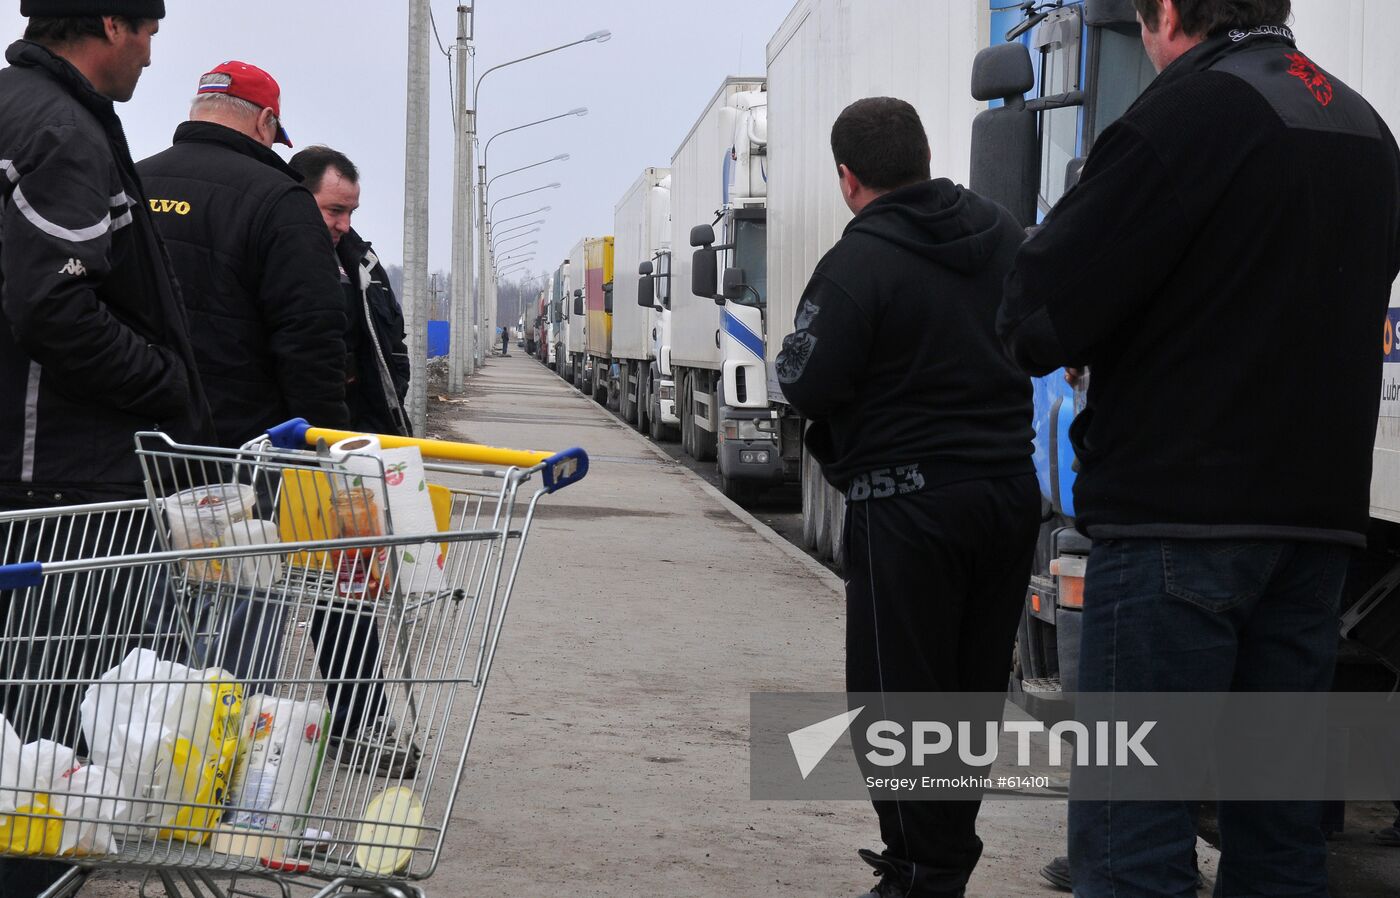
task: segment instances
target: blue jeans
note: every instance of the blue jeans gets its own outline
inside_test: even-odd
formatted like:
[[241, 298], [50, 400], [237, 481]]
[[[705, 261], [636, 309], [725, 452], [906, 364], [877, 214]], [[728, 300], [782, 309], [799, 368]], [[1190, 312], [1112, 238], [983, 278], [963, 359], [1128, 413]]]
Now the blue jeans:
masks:
[[[1079, 688], [1086, 692], [1323, 692], [1330, 689], [1337, 647], [1339, 602], [1352, 550], [1342, 546], [1305, 542], [1157, 539], [1095, 541], [1086, 576]], [[1196, 833], [1192, 805], [1186, 802], [1075, 801], [1070, 803], [1070, 857], [1076, 898], [1194, 898], [1196, 875], [1193, 860]], [[1216, 898], [1255, 896], [1327, 897], [1326, 846], [1322, 828], [1322, 804], [1313, 802], [1222, 802], [1217, 810], [1223, 848], [1215, 892]]]

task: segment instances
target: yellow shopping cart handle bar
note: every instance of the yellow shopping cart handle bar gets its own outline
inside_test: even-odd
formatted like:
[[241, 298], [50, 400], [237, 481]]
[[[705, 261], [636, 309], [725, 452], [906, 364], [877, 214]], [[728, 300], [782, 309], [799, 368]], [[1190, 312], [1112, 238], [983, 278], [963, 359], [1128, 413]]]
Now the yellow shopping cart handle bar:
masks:
[[[417, 447], [426, 458], [475, 464], [532, 469], [541, 466], [545, 486], [550, 493], [582, 480], [588, 470], [588, 456], [584, 450], [576, 447], [557, 453], [499, 448], [481, 445], [380, 434], [374, 434], [384, 449]], [[319, 439], [331, 444], [367, 434], [313, 427], [304, 419], [296, 418], [269, 429], [267, 435], [275, 447], [288, 450], [317, 445]]]

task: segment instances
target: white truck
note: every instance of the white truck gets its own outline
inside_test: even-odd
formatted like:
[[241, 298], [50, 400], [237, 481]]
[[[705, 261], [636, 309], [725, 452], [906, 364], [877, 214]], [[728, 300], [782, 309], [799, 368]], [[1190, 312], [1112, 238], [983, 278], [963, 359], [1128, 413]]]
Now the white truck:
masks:
[[550, 316], [553, 345], [552, 355], [554, 371], [564, 380], [577, 384], [571, 362], [570, 347], [573, 343], [570, 332], [572, 324], [579, 332], [577, 339], [581, 344], [583, 321], [572, 316], [572, 289], [569, 260], [565, 259], [556, 270], [551, 281], [552, 294]]
[[[967, 90], [974, 56], [987, 43], [990, 17], [986, 2], [948, 0], [799, 0], [767, 46], [769, 143], [768, 222], [768, 330], [766, 342], [766, 391], [779, 413], [782, 433], [802, 433], [802, 421], [785, 405], [774, 365], [784, 337], [791, 333], [797, 304], [816, 263], [837, 241], [851, 216], [841, 196], [830, 146], [830, 130], [839, 113], [854, 100], [871, 96], [892, 96], [909, 101], [917, 108], [930, 140], [933, 176], [967, 184], [972, 119], [984, 106], [973, 101]], [[800, 451], [804, 541], [824, 557], [839, 559], [845, 499], [826, 484], [816, 463], [792, 440], [794, 452]]]
[[658, 268], [669, 266], [671, 169], [663, 167], [646, 168], [614, 208], [614, 293], [612, 335], [613, 370], [609, 393], [618, 397], [616, 406], [619, 413], [632, 427], [660, 442], [668, 437], [679, 423], [674, 410], [674, 384], [670, 375], [670, 361], [657, 353], [661, 330], [669, 330], [670, 279], [656, 275]]
[[766, 292], [767, 95], [762, 77], [730, 77], [725, 80], [672, 158], [672, 192], [671, 325], [670, 361], [678, 398], [681, 443], [686, 453], [700, 461], [717, 460], [723, 490], [732, 498], [745, 499], [758, 489], [796, 475], [796, 456], [785, 466], [777, 416], [768, 399], [764, 344]]

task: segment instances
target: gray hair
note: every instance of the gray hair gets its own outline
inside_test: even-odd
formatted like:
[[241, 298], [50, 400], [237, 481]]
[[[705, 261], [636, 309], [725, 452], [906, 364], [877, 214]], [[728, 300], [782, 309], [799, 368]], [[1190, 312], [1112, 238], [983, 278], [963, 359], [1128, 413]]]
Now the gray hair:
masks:
[[[262, 110], [257, 104], [220, 92], [198, 93], [191, 104], [190, 110], [192, 115], [199, 110], [208, 110], [214, 112], [220, 112], [229, 117], [240, 117], [255, 120]], [[232, 83], [232, 78], [224, 73], [209, 73], [200, 78], [200, 87], [212, 84], [227, 86]], [[272, 122], [274, 129], [281, 127], [278, 119], [274, 114]]]

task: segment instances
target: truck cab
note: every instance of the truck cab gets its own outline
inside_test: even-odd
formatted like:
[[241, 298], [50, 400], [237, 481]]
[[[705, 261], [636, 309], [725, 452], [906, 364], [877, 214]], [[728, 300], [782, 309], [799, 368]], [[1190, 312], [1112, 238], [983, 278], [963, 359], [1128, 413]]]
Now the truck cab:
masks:
[[[1069, 0], [1008, 6], [1005, 0], [991, 0], [991, 45], [979, 53], [972, 69], [973, 98], [990, 104], [973, 122], [970, 187], [1008, 208], [1028, 230], [1035, 228], [1076, 182], [1095, 139], [1125, 111], [1157, 75], [1141, 44], [1140, 30], [1132, 0]], [[1076, 530], [1073, 490], [1077, 465], [1069, 434], [1070, 423], [1083, 407], [1092, 370], [1071, 387], [1062, 370], [1034, 381], [1034, 461], [1043, 496], [1044, 515], [1013, 664], [1012, 686], [1029, 704], [1060, 699], [1076, 690], [1086, 565], [1091, 541]], [[1373, 500], [1372, 546], [1354, 566], [1344, 601], [1338, 681], [1350, 688], [1389, 688], [1400, 665], [1400, 605], [1392, 594], [1400, 580], [1400, 532]], [[1387, 485], [1373, 483], [1373, 497]]]

